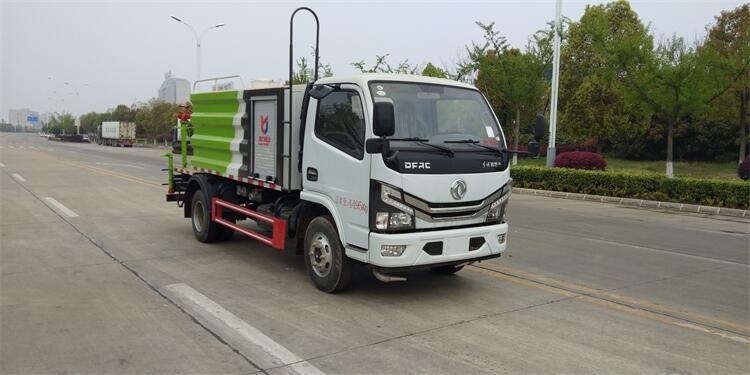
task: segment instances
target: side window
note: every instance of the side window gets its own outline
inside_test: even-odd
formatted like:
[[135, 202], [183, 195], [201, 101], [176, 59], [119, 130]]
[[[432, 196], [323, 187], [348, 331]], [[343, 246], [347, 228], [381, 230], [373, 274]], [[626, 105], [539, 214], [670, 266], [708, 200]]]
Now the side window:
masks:
[[335, 91], [319, 101], [315, 126], [315, 133], [318, 138], [346, 153], [361, 160], [364, 155], [364, 144], [365, 128], [364, 113], [359, 95], [353, 91]]

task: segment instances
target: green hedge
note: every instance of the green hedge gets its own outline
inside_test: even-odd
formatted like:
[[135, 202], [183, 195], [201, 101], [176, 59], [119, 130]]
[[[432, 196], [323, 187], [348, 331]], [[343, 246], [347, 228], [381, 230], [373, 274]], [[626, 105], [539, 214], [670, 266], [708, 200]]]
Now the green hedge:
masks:
[[667, 178], [661, 175], [649, 174], [640, 175], [559, 168], [515, 167], [510, 170], [514, 187], [619, 197], [664, 201], [743, 209], [750, 209], [750, 182], [741, 181], [682, 178]]

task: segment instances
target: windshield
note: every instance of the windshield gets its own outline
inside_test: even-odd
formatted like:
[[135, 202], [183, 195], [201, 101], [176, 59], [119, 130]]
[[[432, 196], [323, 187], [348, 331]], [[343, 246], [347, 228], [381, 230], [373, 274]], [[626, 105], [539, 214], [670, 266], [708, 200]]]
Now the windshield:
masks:
[[475, 90], [437, 85], [405, 82], [372, 82], [370, 88], [374, 102], [383, 101], [390, 101], [394, 104], [395, 120], [395, 133], [392, 138], [420, 138], [434, 144], [442, 144], [446, 142], [452, 147], [466, 147], [452, 142], [459, 141], [467, 141], [497, 147], [504, 147], [502, 134], [494, 117], [482, 95]]

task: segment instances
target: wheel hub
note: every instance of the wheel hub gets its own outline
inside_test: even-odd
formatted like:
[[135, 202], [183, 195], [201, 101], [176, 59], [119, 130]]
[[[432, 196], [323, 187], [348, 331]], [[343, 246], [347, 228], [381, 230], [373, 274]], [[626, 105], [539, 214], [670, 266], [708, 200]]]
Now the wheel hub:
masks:
[[332, 264], [332, 252], [329, 240], [323, 233], [316, 233], [313, 240], [310, 245], [308, 252], [309, 259], [313, 270], [318, 277], [325, 277], [330, 273]]
[[205, 218], [203, 206], [202, 202], [199, 199], [195, 204], [193, 208], [192, 217], [193, 215], [194, 223], [195, 227], [198, 232], [202, 232], [202, 231], [205, 226]]

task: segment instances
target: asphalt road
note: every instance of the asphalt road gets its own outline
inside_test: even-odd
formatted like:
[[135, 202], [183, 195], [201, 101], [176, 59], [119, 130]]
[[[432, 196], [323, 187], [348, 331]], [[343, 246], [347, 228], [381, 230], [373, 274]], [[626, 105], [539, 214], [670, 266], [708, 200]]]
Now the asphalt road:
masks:
[[177, 205], [164, 202], [164, 149], [127, 149], [51, 142], [36, 135], [0, 134], [0, 373], [220, 373], [224, 374], [280, 373], [558, 373], [705, 374], [750, 372], [749, 265], [750, 224], [745, 220], [634, 209], [606, 204], [517, 195], [511, 197], [509, 250], [503, 258], [476, 264], [449, 278], [424, 272], [410, 274], [408, 282], [383, 284], [362, 270], [349, 291], [334, 296], [318, 292], [307, 279], [302, 258], [270, 249], [244, 238], [213, 245], [198, 243]]

